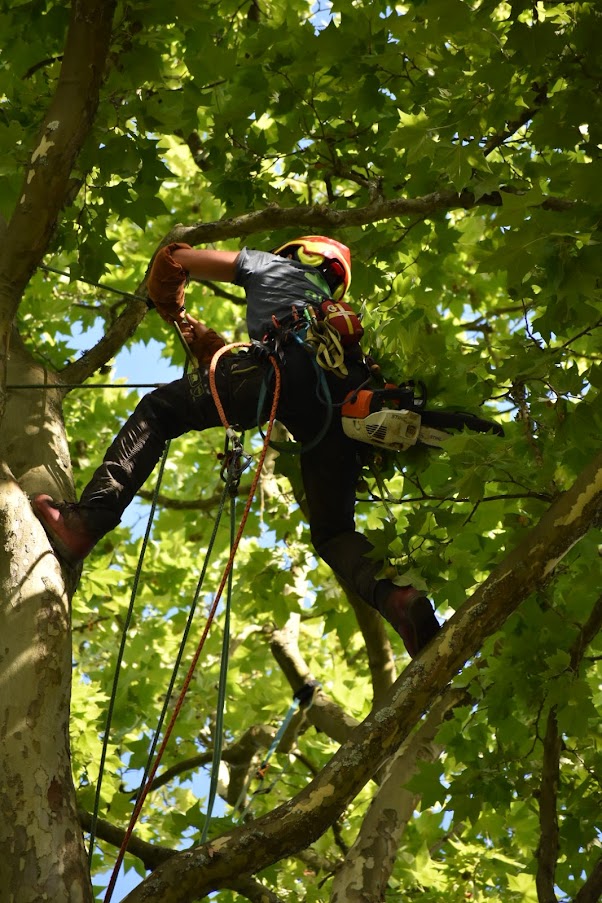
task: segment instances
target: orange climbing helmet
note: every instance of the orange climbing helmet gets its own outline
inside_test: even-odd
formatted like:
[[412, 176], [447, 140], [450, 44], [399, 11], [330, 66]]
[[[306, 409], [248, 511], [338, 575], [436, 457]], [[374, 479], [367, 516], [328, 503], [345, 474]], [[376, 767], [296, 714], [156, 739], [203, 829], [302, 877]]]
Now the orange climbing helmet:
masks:
[[305, 236], [289, 241], [272, 252], [277, 255], [294, 259], [301, 263], [315, 267], [320, 271], [326, 280], [332, 293], [332, 298], [337, 301], [343, 298], [349, 287], [351, 280], [351, 256], [349, 248], [336, 240], [323, 236]]

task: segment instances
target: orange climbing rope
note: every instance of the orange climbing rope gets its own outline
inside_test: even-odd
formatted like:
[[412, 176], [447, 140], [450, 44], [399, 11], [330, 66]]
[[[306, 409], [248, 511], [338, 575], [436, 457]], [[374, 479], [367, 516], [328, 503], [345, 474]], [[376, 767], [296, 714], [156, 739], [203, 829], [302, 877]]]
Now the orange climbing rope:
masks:
[[[241, 540], [269, 446], [271, 434], [280, 398], [281, 378], [279, 367], [274, 358], [270, 357], [275, 374], [275, 384], [268, 424], [256, 470], [239, 525], [221, 581], [208, 614], [206, 623], [180, 692], [153, 765], [149, 772], [145, 783], [138, 797], [120, 848], [107, 889], [104, 903], [110, 903], [120, 869], [130, 840], [137, 821], [153, 782], [163, 755], [182, 707], [224, 589], [234, 562], [235, 555]], [[213, 357], [209, 369], [209, 382], [212, 395], [222, 423], [227, 432], [233, 429], [228, 422], [218, 394], [215, 379], [215, 370], [221, 356], [236, 347], [249, 347], [249, 343], [240, 342], [227, 345], [217, 351]]]
[[[211, 360], [208, 371], [209, 382], [210, 390], [222, 424], [227, 431], [231, 429], [219, 396], [216, 383], [216, 371], [220, 358], [234, 349], [243, 347], [248, 348], [252, 347], [249, 342], [237, 342], [223, 346], [216, 351]], [[279, 370], [275, 360], [271, 358], [277, 377], [278, 391], [279, 389]]]

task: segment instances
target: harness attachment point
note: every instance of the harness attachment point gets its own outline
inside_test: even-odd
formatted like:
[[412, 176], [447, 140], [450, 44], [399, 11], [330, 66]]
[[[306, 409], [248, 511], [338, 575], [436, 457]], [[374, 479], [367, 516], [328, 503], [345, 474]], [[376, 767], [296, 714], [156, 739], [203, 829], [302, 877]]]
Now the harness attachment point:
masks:
[[233, 497], [237, 495], [241, 477], [245, 470], [249, 467], [252, 460], [252, 456], [245, 454], [243, 444], [242, 438], [237, 435], [232, 428], [227, 428], [226, 433], [223, 453], [217, 454], [218, 460], [222, 461], [222, 466], [220, 472], [220, 478], [226, 483], [229, 494]]

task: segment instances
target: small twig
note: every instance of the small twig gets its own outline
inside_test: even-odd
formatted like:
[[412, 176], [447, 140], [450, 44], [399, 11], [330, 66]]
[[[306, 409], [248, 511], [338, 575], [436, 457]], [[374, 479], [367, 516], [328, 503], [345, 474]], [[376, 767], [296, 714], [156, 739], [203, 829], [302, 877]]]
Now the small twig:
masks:
[[509, 123], [504, 131], [491, 137], [486, 143], [483, 149], [483, 155], [486, 157], [496, 149], [502, 145], [516, 133], [521, 128], [528, 123], [547, 102], [547, 84], [541, 86], [534, 84], [533, 89], [537, 91], [533, 106], [524, 110], [517, 119]]
[[523, 306], [523, 319], [525, 327], [525, 331], [528, 337], [536, 346], [539, 350], [543, 350], [541, 344], [535, 337], [532, 331], [531, 326], [528, 319], [528, 309], [524, 303]]
[[480, 505], [482, 500], [477, 500], [479, 501], [475, 502], [471, 510], [468, 515], [463, 522], [463, 526], [469, 523]]
[[51, 56], [36, 63], [29, 68], [22, 77], [23, 81], [27, 80], [33, 76], [36, 72], [45, 67], [61, 61], [63, 60], [63, 54]]
[[577, 340], [585, 335], [589, 335], [594, 330], [602, 326], [602, 318], [601, 318], [593, 324], [585, 328], [562, 344], [551, 350], [555, 353], [564, 349]]
[[[472, 502], [468, 497], [442, 496], [429, 495], [425, 493], [423, 495], [412, 497], [397, 497], [389, 496], [387, 500], [389, 504], [405, 505], [411, 503], [415, 503], [420, 504], [427, 501], [437, 502], [439, 507], [441, 503], [458, 504], [464, 504]], [[532, 499], [550, 504], [556, 496], [550, 493], [527, 491], [519, 493], [497, 494], [484, 497], [478, 501], [481, 503], [504, 500]], [[384, 501], [376, 494], [371, 491], [369, 499], [357, 499], [357, 503], [377, 501], [379, 502]]]

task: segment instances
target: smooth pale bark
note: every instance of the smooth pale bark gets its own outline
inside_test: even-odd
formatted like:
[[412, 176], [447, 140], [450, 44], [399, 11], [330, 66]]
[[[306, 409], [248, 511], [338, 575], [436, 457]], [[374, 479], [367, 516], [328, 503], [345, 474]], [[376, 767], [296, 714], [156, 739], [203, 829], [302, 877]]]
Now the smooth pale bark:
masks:
[[[26, 492], [44, 488], [62, 495], [72, 491], [68, 452], [60, 410], [60, 392], [53, 389], [15, 392], [7, 407], [0, 444], [0, 690], [0, 886], [12, 903], [36, 903], [44, 899], [59, 903], [83, 903], [92, 899], [86, 859], [76, 807], [71, 772], [68, 735], [71, 674], [70, 599], [75, 575], [64, 575], [44, 533], [31, 508]], [[45, 372], [12, 349], [10, 376], [19, 382], [43, 382]]]
[[299, 795], [262, 818], [205, 844], [174, 856], [126, 897], [127, 903], [190, 903], [225, 885], [232, 877], [252, 874], [314, 842], [333, 822], [389, 756], [394, 753], [438, 695], [464, 664], [533, 591], [549, 580], [560, 560], [591, 526], [599, 524], [602, 511], [602, 452], [586, 467], [569, 490], [560, 496], [518, 546], [495, 568], [485, 582], [446, 625], [433, 642], [406, 669], [389, 692], [384, 704], [361, 723], [317, 777]]
[[343, 864], [334, 877], [331, 894], [331, 903], [379, 903], [384, 899], [403, 833], [421, 797], [405, 787], [415, 773], [421, 761], [436, 761], [444, 749], [435, 742], [435, 736], [446, 714], [465, 697], [464, 691], [449, 689], [434, 705], [421, 725], [402, 745], [386, 766], [382, 782], [372, 801], [357, 837]]

